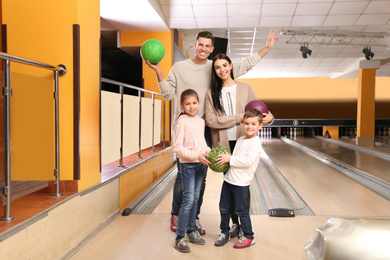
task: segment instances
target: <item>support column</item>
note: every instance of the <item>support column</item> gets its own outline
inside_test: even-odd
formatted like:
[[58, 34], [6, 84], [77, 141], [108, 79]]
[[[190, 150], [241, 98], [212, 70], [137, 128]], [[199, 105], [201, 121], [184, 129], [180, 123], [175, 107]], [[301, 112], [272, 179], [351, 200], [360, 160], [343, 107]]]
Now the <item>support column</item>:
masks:
[[380, 67], [380, 61], [371, 61], [362, 61], [360, 65], [358, 81], [359, 81], [358, 91], [357, 114], [357, 128], [356, 145], [360, 146], [371, 147], [375, 146], [375, 83], [376, 69]]

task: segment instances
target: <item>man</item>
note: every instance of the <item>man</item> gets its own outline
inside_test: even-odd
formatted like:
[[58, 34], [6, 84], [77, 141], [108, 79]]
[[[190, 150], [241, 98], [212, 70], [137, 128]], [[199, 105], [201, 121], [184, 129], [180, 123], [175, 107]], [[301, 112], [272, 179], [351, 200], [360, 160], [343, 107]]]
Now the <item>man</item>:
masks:
[[[167, 79], [164, 78], [159, 64], [154, 65], [146, 61], [146, 63], [156, 74], [160, 90], [164, 98], [168, 100], [176, 99], [175, 108], [175, 115], [180, 115], [180, 95], [186, 89], [193, 89], [198, 93], [201, 104], [198, 111], [198, 116], [204, 118], [204, 107], [206, 94], [207, 90], [211, 88], [211, 71], [212, 61], [207, 59], [214, 50], [214, 38], [211, 32], [205, 31], [198, 33], [194, 47], [196, 52], [193, 58], [178, 62], [173, 65]], [[234, 74], [234, 78], [241, 76], [253, 68], [272, 48], [279, 37], [275, 36], [277, 30], [271, 30], [265, 47], [253, 55], [245, 59], [239, 61], [233, 62]], [[174, 185], [170, 227], [172, 231], [176, 232], [176, 224], [182, 198], [181, 176], [178, 171]], [[203, 197], [205, 186], [205, 180], [199, 197], [196, 227], [201, 235], [205, 235], [205, 229], [200, 225], [199, 218], [200, 208], [203, 201]], [[205, 136], [208, 146], [212, 148], [212, 143], [210, 134], [210, 130], [206, 125], [205, 132]], [[273, 120], [273, 116], [270, 114], [263, 118], [263, 124], [268, 124]]]

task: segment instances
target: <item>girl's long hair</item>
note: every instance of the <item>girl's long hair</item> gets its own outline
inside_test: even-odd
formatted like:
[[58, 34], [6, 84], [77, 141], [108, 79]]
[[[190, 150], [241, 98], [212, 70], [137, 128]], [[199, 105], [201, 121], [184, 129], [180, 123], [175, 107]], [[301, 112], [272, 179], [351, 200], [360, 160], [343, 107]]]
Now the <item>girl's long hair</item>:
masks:
[[[212, 80], [211, 93], [213, 104], [214, 107], [216, 111], [221, 111], [219, 112], [224, 113], [224, 110], [221, 104], [220, 99], [222, 87], [222, 82], [221, 78], [219, 78], [215, 71], [215, 69], [214, 65], [216, 61], [220, 59], [224, 59], [228, 61], [229, 65], [232, 63], [229, 57], [222, 53], [218, 53], [214, 58], [212, 64]], [[233, 69], [233, 67], [230, 74], [232, 79], [234, 80]]]

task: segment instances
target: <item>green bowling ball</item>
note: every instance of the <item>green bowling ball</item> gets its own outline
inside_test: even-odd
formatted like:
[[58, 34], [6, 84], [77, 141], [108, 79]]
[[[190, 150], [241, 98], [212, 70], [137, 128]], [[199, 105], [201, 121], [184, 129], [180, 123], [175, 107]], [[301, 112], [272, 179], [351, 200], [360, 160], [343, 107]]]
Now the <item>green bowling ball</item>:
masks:
[[163, 58], [165, 54], [165, 49], [163, 45], [160, 41], [153, 39], [151, 39], [144, 42], [141, 47], [140, 53], [143, 60], [148, 61], [152, 64], [156, 64], [160, 62]]

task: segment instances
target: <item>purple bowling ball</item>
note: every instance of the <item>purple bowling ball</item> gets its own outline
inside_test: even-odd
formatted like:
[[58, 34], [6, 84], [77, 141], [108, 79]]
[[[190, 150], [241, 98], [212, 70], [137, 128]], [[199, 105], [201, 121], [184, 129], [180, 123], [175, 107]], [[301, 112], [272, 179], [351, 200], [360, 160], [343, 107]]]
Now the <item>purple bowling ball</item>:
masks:
[[262, 113], [262, 114], [267, 113], [267, 115], [269, 111], [266, 105], [263, 101], [259, 100], [252, 100], [254, 101], [250, 101], [245, 107], [245, 113], [247, 110], [256, 109]]

